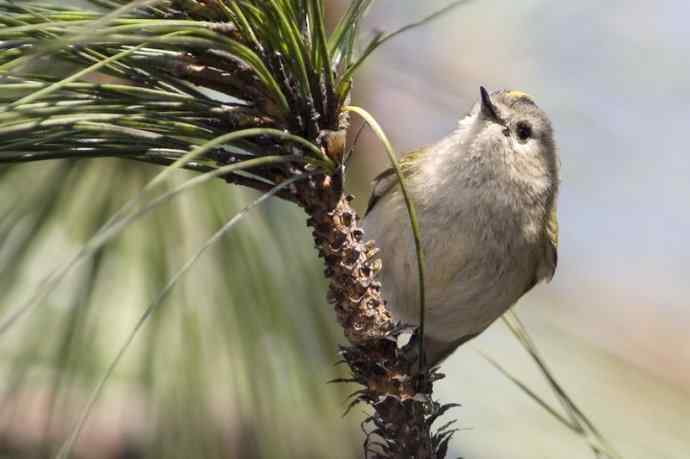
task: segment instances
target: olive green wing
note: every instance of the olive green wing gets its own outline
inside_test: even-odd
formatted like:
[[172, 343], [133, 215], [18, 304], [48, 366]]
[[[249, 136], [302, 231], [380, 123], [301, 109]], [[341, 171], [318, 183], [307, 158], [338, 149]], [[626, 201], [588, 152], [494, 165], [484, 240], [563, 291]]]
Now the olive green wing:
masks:
[[391, 167], [374, 178], [372, 191], [370, 195], [366, 211], [365, 212], [365, 217], [373, 209], [377, 202], [393, 189], [398, 182], [398, 179], [394, 168]]
[[558, 262], [558, 225], [556, 207], [554, 205], [546, 222], [545, 229], [545, 242], [543, 255], [538, 265], [534, 276], [525, 289], [524, 294], [528, 292], [538, 283], [543, 280], [549, 281], [553, 278]]
[[554, 205], [551, 210], [549, 217], [546, 223], [546, 238], [545, 257], [543, 263], [543, 278], [549, 280], [554, 276], [558, 261], [558, 224], [556, 206]]
[[[394, 189], [398, 183], [398, 178], [394, 168], [392, 166], [374, 178], [372, 190], [365, 213], [365, 217], [369, 213], [380, 200]], [[409, 177], [413, 171], [413, 166], [420, 156], [426, 153], [429, 149], [426, 148], [411, 152], [404, 156], [400, 160], [400, 166], [403, 177]]]

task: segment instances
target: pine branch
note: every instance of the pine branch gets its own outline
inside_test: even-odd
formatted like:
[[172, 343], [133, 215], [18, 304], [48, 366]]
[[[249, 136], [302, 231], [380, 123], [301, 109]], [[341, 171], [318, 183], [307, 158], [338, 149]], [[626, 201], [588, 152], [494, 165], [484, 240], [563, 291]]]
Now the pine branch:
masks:
[[[444, 376], [420, 365], [416, 331], [394, 324], [386, 307], [377, 275], [383, 267], [374, 241], [367, 241], [342, 183], [349, 121], [344, 109], [349, 99], [353, 75], [363, 60], [353, 58], [359, 25], [372, 0], [355, 0], [330, 36], [325, 35], [322, 0], [259, 0], [240, 2], [225, 0], [164, 0], [136, 5], [127, 1], [99, 0], [95, 4], [123, 5], [123, 9], [107, 14], [62, 8], [26, 6], [0, 1], [0, 163], [41, 159], [113, 156], [204, 172], [265, 192], [291, 181], [278, 195], [303, 207], [329, 282], [329, 300], [350, 344], [341, 348], [341, 355], [352, 371], [351, 381], [362, 385], [352, 403], [368, 404], [374, 411], [366, 421], [365, 455], [378, 458], [443, 458], [454, 430], [447, 425], [434, 432], [433, 422], [455, 405], [441, 405], [433, 400], [433, 383]], [[250, 159], [286, 157], [243, 173], [220, 174], [228, 167]], [[62, 79], [40, 64], [45, 55], [73, 70]], [[367, 46], [367, 55], [385, 39]]]

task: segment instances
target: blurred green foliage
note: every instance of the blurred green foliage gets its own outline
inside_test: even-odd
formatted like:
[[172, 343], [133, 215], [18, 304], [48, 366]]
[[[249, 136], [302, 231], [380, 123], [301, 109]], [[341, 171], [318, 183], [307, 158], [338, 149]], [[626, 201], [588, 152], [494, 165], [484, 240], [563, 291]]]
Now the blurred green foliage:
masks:
[[[131, 439], [152, 457], [268, 457], [323, 457], [337, 451], [346, 458], [359, 448], [351, 417], [340, 419], [345, 387], [324, 384], [339, 373], [332, 365], [337, 359], [335, 322], [324, 301], [325, 285], [300, 208], [274, 200], [255, 210], [248, 218], [208, 251], [153, 315], [117, 370], [93, 416], [99, 432], [86, 433], [76, 457], [108, 457], [88, 452], [87, 446], [121, 434], [122, 447]], [[257, 195], [220, 182], [191, 191], [128, 228], [125, 233], [97, 253], [2, 339], [3, 441], [7, 445], [24, 436], [58, 440], [73, 423], [95, 382], [100, 378], [138, 316], [171, 276], [216, 229]], [[35, 287], [35, 283], [82, 243], [150, 179], [155, 167], [115, 159], [33, 163], [2, 167], [0, 186], [0, 280], [3, 310], [9, 309]], [[45, 432], [27, 422], [28, 413], [16, 402], [34, 399], [35, 415], [44, 423]], [[189, 173], [181, 172], [166, 187], [184, 180]], [[134, 424], [127, 421], [132, 412], [138, 420]]]
[[[52, 456], [80, 422], [91, 396], [144, 315], [145, 325], [108, 381], [73, 452], [73, 457], [351, 457], [361, 448], [356, 416], [341, 418], [347, 387], [325, 382], [344, 375], [333, 365], [338, 359], [336, 342], [341, 333], [325, 300], [325, 282], [301, 208], [274, 199], [262, 204], [208, 250], [159, 306], [156, 302], [166, 285], [224, 223], [257, 197], [256, 193], [220, 182], [194, 188], [128, 226], [122, 234], [97, 250], [58, 284], [50, 276], [75, 254], [159, 173], [146, 163], [115, 159], [73, 159], [0, 166], [0, 311], [3, 315], [0, 374], [0, 450], [8, 457]], [[253, 10], [251, 5], [198, 9], [199, 14], [230, 15], [239, 27], [239, 41], [264, 34], [273, 46], [291, 56], [285, 64], [298, 76], [298, 88], [274, 79], [250, 51], [218, 33], [205, 30], [209, 23], [183, 21], [160, 24], [153, 19], [114, 19], [130, 33], [115, 28], [100, 48], [66, 48], [54, 38], [74, 31], [85, 40], [92, 30], [71, 29], [95, 18], [93, 6], [118, 7], [127, 1], [54, 2], [0, 4], [9, 14], [0, 21], [4, 28], [0, 98], [4, 103], [3, 160], [29, 160], [67, 157], [122, 156], [166, 164], [238, 126], [226, 127], [213, 118], [245, 110], [236, 97], [251, 95], [281, 123], [310, 132], [308, 96], [291, 93], [311, 90], [309, 78], [317, 79], [321, 67], [350, 65], [358, 20], [371, 2], [356, 0], [328, 43], [318, 27], [321, 2], [295, 0]], [[167, 74], [171, 53], [184, 60], [175, 47], [217, 46], [219, 41], [252, 66], [262, 83], [250, 79], [220, 94], [199, 89]], [[297, 4], [309, 9], [309, 20], [317, 23], [310, 65], [293, 58], [308, 52], [292, 33], [308, 18], [293, 10]], [[40, 90], [96, 61], [100, 72], [78, 77], [88, 85]], [[192, 177], [179, 170], [157, 187], [160, 193], [169, 192]], [[349, 77], [330, 82], [342, 101], [349, 90]], [[136, 56], [126, 44], [152, 40], [160, 49], [140, 48]], [[141, 12], [156, 18], [166, 13], [149, 1]], [[266, 148], [264, 142], [240, 144], [247, 155]], [[204, 171], [220, 166], [205, 156], [193, 168]], [[150, 94], [123, 84], [150, 72], [137, 84]], [[195, 2], [165, 2], [167, 6], [195, 8]], [[36, 42], [45, 44], [37, 58], [29, 53]], [[58, 11], [54, 7], [90, 7], [83, 11]], [[93, 124], [102, 111], [106, 124]]]

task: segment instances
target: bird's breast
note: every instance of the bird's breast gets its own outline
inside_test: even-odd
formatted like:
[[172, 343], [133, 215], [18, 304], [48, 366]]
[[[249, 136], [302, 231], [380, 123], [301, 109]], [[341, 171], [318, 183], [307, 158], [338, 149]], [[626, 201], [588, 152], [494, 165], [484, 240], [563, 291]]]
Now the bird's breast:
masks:
[[[426, 265], [426, 321], [429, 335], [442, 340], [453, 340], [459, 337], [480, 332], [520, 298], [534, 274], [535, 262], [532, 258], [532, 242], [525, 235], [523, 217], [515, 214], [513, 205], [500, 199], [493, 200], [485, 194], [468, 192], [455, 198], [452, 204], [433, 199], [434, 205], [425, 205], [425, 199], [416, 199], [422, 237], [422, 244]], [[419, 315], [419, 299], [417, 285], [416, 253], [404, 203], [399, 193], [395, 193], [365, 221], [366, 232], [376, 240], [382, 252], [383, 264], [382, 278], [385, 298], [397, 319], [410, 323], [417, 323]]]

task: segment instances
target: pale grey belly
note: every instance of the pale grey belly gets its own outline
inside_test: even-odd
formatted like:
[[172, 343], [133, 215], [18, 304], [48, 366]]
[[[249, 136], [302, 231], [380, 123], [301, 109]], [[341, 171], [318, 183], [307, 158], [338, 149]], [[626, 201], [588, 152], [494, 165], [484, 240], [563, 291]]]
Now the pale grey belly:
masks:
[[[519, 231], [507, 231], [503, 238], [496, 238], [492, 244], [486, 243], [481, 236], [459, 226], [457, 228], [423, 232], [423, 237], [427, 269], [425, 329], [426, 335], [442, 341], [452, 341], [465, 336], [480, 333], [517, 301], [526, 289], [534, 275], [534, 264], [530, 258], [530, 248], [520, 237]], [[380, 219], [373, 225], [369, 216], [364, 223], [366, 236], [375, 239], [381, 250], [383, 269], [381, 275], [384, 296], [395, 318], [405, 323], [419, 324], [419, 296], [416, 259], [412, 237], [408, 228], [381, 221], [382, 216], [374, 217]]]

